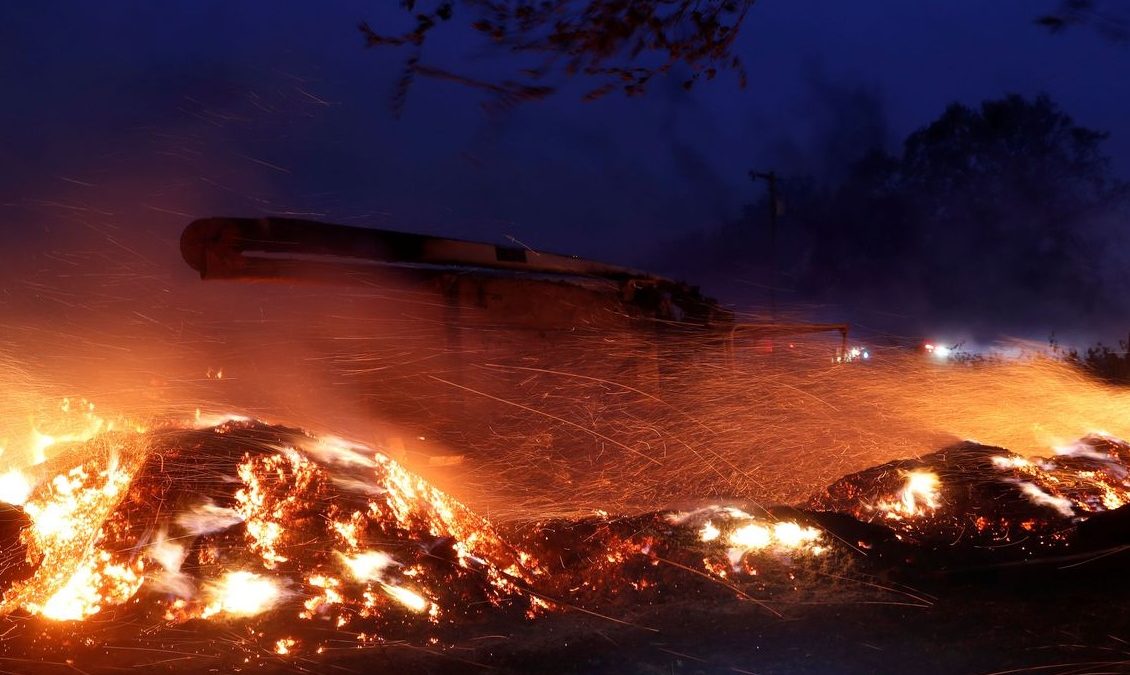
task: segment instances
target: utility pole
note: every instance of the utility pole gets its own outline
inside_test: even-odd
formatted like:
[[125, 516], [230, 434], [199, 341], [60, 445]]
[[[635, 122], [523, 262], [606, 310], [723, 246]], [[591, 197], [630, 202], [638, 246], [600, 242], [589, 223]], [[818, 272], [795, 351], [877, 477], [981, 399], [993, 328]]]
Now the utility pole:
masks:
[[776, 245], [777, 235], [777, 220], [780, 210], [778, 191], [778, 176], [775, 171], [762, 172], [750, 171], [750, 176], [753, 181], [764, 180], [768, 183], [769, 205], [769, 238], [770, 274], [769, 295], [771, 318], [776, 321], [777, 311], [776, 305], [777, 265]]

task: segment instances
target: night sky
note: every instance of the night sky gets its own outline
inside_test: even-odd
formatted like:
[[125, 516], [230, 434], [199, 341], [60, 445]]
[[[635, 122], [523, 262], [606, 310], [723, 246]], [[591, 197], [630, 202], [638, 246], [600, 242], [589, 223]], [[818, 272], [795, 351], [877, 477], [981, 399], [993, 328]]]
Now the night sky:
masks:
[[[184, 223], [204, 215], [296, 214], [331, 221], [507, 242], [645, 267], [669, 257], [671, 243], [689, 232], [719, 227], [762, 193], [746, 176], [754, 168], [820, 176], [835, 172], [842, 148], [828, 139], [857, 138], [895, 148], [908, 133], [936, 118], [950, 101], [976, 102], [1008, 93], [1049, 93], [1079, 124], [1112, 133], [1106, 146], [1118, 175], [1130, 176], [1130, 47], [1106, 40], [1084, 27], [1052, 36], [1032, 22], [1054, 2], [959, 0], [943, 3], [839, 2], [823, 0], [759, 2], [743, 26], [737, 49], [748, 67], [750, 86], [741, 90], [730, 73], [685, 93], [675, 80], [657, 82], [642, 99], [613, 96], [591, 104], [578, 100], [591, 83], [570, 83], [556, 97], [502, 114], [484, 114], [481, 93], [443, 82], [418, 79], [398, 120], [390, 111], [391, 95], [405, 52], [365, 49], [356, 25], [363, 20], [379, 28], [404, 24], [405, 16], [392, 0], [330, 3], [193, 2], [70, 2], [4, 3], [0, 25], [3, 137], [0, 141], [0, 238], [9, 270], [46, 267], [66, 251], [90, 251], [111, 230], [118, 244], [178, 279], [191, 277], [174, 244]], [[434, 33], [424, 52], [425, 61], [487, 77], [506, 76], [514, 64], [452, 27]], [[744, 279], [732, 287], [707, 289], [741, 301]]]

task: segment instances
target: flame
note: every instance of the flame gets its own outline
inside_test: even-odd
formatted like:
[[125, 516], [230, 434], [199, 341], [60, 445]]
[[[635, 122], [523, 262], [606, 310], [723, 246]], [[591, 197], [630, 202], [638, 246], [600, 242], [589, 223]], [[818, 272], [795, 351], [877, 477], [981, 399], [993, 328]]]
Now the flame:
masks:
[[756, 576], [756, 569], [743, 567], [754, 556], [764, 559], [765, 554], [782, 558], [822, 555], [826, 549], [823, 543], [823, 533], [820, 529], [790, 520], [773, 520], [756, 518], [742, 510], [728, 506], [711, 506], [688, 513], [680, 512], [668, 514], [666, 519], [669, 523], [682, 526], [707, 517], [698, 531], [698, 538], [702, 543], [710, 545], [710, 553], [701, 561], [707, 571], [720, 577], [727, 577], [743, 571]]
[[1027, 459], [1018, 455], [1013, 455], [1009, 456], [994, 456], [990, 459], [996, 468], [1006, 469], [1021, 469], [1031, 466], [1031, 462]]
[[254, 616], [273, 608], [282, 598], [282, 593], [277, 583], [271, 579], [249, 571], [241, 570], [226, 573], [219, 581], [206, 587], [210, 601], [201, 613], [203, 619], [219, 614], [240, 617]]
[[[267, 445], [255, 437], [258, 423], [227, 415], [226, 422], [210, 431], [225, 449], [229, 437], [247, 428], [254, 452], [216, 458], [231, 471], [202, 494], [190, 482], [166, 514], [162, 508], [171, 484], [166, 462], [183, 468], [191, 481], [208, 462], [196, 449], [181, 448], [169, 454], [140, 452], [111, 443], [89, 460], [59, 473], [33, 489], [22, 472], [10, 475], [12, 499], [31, 489], [23, 507], [31, 524], [24, 533], [32, 557], [43, 560], [33, 577], [7, 592], [3, 612], [18, 607], [53, 620], [81, 620], [134, 598], [143, 586], [163, 595], [166, 621], [253, 617], [275, 609], [295, 597], [300, 620], [328, 620], [339, 628], [357, 619], [377, 620], [388, 607], [397, 606], [436, 624], [442, 611], [428, 588], [433, 580], [440, 588], [461, 583], [483, 594], [477, 601], [500, 607], [507, 598], [525, 596], [516, 582], [530, 579], [539, 563], [531, 556], [508, 547], [486, 523], [458, 502], [382, 455], [335, 438], [317, 439], [293, 435], [294, 444]], [[375, 541], [410, 547], [405, 562], [370, 546]], [[159, 518], [149, 535], [136, 539], [137, 514]], [[442, 562], [425, 547], [450, 546], [450, 562]], [[528, 598], [527, 614], [548, 606], [543, 600]], [[365, 490], [349, 489], [362, 478], [358, 472], [370, 473]]]
[[113, 562], [109, 553], [101, 551], [85, 562], [70, 578], [65, 585], [56, 592], [41, 606], [30, 602], [26, 608], [33, 614], [40, 614], [49, 619], [61, 621], [81, 620], [98, 613], [104, 606], [120, 604], [132, 597], [140, 588], [144, 579], [140, 572], [140, 565], [135, 568]]
[[708, 520], [703, 526], [700, 532], [701, 541], [706, 542], [710, 542], [716, 540], [721, 534], [720, 530], [714, 526], [712, 522]]
[[803, 527], [794, 522], [777, 522], [773, 529], [773, 538], [780, 546], [791, 549], [796, 549], [817, 541], [821, 538], [821, 531], [812, 527]]
[[937, 475], [931, 471], [917, 470], [906, 473], [904, 487], [897, 496], [897, 499], [880, 502], [876, 508], [884, 513], [885, 517], [892, 519], [912, 518], [921, 516], [931, 513], [940, 506], [940, 489], [941, 483]]
[[44, 499], [28, 499], [24, 505], [24, 510], [34, 522], [33, 536], [42, 549], [52, 549], [55, 543], [68, 541], [81, 536], [90, 537], [103, 520], [98, 515], [105, 515], [115, 503], [121, 491], [129, 482], [131, 475], [117, 465], [116, 461], [93, 477], [83, 466], [76, 467], [64, 474], [57, 475], [50, 483], [50, 490]]
[[[176, 430], [132, 447], [116, 435], [93, 442], [88, 460], [37, 481], [15, 470], [0, 479], [4, 494], [21, 501], [30, 526], [21, 535], [32, 559], [43, 559], [31, 580], [16, 583], [5, 593], [3, 612], [19, 608], [54, 621], [81, 621], [112, 608], [142, 606], [174, 624], [192, 620], [248, 619], [271, 613], [254, 624], [263, 651], [293, 655], [301, 639], [311, 653], [329, 644], [293, 631], [295, 618], [322, 631], [347, 630], [370, 641], [395, 639], [390, 632], [404, 626], [431, 627], [482, 611], [511, 611], [527, 618], [581, 604], [570, 593], [646, 594], [667, 581], [657, 570], [685, 569], [742, 594], [776, 574], [796, 588], [791, 572], [838, 546], [839, 539], [823, 530], [827, 522], [811, 511], [768, 509], [756, 516], [733, 506], [709, 506], [692, 512], [655, 512], [646, 527], [626, 526], [615, 534], [616, 516], [601, 512], [577, 549], [577, 563], [534, 538], [506, 541], [485, 519], [390, 458], [364, 446], [231, 417], [211, 431]], [[1048, 460], [1023, 460], [993, 448], [981, 455], [979, 468], [1053, 514], [1102, 510], [1130, 499], [1126, 474], [1117, 474], [1121, 449], [1093, 444]], [[853, 494], [854, 514], [901, 532], [935, 525], [959, 497], [955, 486], [943, 501], [941, 475], [952, 476], [951, 469], [923, 460], [906, 460], [903, 472], [880, 466], [867, 484], [874, 492]], [[1017, 526], [1031, 531], [1040, 526], [1038, 516]], [[288, 633], [268, 633], [281, 617]], [[837, 562], [840, 556], [827, 556], [819, 564]]]
[[731, 531], [727, 540], [731, 547], [744, 553], [769, 549], [778, 552], [806, 552], [819, 554], [820, 548], [816, 544], [822, 539], [822, 532], [815, 527], [803, 526], [795, 522], [789, 521], [763, 522], [755, 521], [743, 525]]
[[106, 606], [126, 602], [140, 587], [144, 581], [142, 561], [121, 560], [99, 546], [105, 523], [119, 502], [132, 477], [130, 470], [119, 461], [116, 453], [104, 461], [93, 460], [58, 475], [32, 492], [22, 506], [32, 524], [20, 537], [28, 547], [28, 559], [43, 558], [34, 579], [10, 589], [4, 596], [4, 606], [23, 604], [29, 612], [58, 620], [78, 620], [97, 613]]
[[751, 523], [734, 530], [729, 537], [729, 542], [733, 547], [749, 550], [759, 550], [767, 547], [772, 543], [773, 539], [771, 530], [766, 525], [755, 523]]
[[341, 590], [342, 582], [338, 579], [322, 575], [313, 575], [306, 581], [311, 588], [316, 589], [315, 593], [306, 599], [303, 604], [305, 610], [299, 614], [299, 618], [310, 619], [316, 614], [326, 612], [330, 606], [345, 602]]
[[22, 505], [26, 503], [32, 491], [33, 487], [28, 479], [22, 472], [14, 469], [0, 475], [0, 501], [13, 505]]
[[408, 609], [414, 612], [421, 613], [426, 612], [432, 604], [422, 596], [407, 588], [381, 583], [381, 586], [385, 593]]
[[[58, 408], [62, 415], [56, 415], [49, 421], [40, 421], [31, 428], [28, 450], [34, 464], [41, 464], [48, 460], [48, 450], [57, 445], [72, 443], [84, 443], [93, 439], [102, 434], [120, 430], [126, 430], [136, 433], [144, 433], [145, 426], [123, 418], [113, 419], [104, 418], [95, 413], [95, 404], [85, 399], [64, 398]], [[42, 431], [41, 425], [49, 427], [50, 431]]]
[[397, 564], [388, 554], [377, 551], [368, 551], [351, 556], [341, 555], [342, 559], [355, 579], [364, 582], [380, 580], [383, 576], [383, 572], [388, 568]]

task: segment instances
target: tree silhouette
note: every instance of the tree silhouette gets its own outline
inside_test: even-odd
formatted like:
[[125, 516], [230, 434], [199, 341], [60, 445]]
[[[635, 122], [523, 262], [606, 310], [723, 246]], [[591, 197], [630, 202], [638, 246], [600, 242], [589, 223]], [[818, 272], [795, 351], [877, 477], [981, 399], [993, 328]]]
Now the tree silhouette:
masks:
[[[710, 80], [723, 70], [736, 71], [744, 87], [745, 76], [740, 59], [731, 53], [739, 28], [756, 0], [430, 0], [401, 0], [402, 9], [414, 14], [414, 27], [403, 34], [385, 34], [362, 22], [360, 29], [368, 46], [404, 48], [410, 51], [393, 103], [398, 112], [416, 75], [455, 81], [488, 92], [495, 107], [509, 107], [521, 102], [542, 99], [557, 91], [561, 75], [590, 77], [596, 84], [584, 96], [591, 101], [618, 90], [629, 96], [642, 94], [654, 77], [669, 74], [680, 64], [690, 70], [682, 85], [689, 89], [700, 79]], [[533, 65], [500, 82], [486, 81], [423, 63], [423, 47], [442, 24], [463, 21], [498, 49], [535, 60]]]
[[[1101, 270], [1116, 232], [1103, 219], [1119, 222], [1127, 210], [1128, 187], [1114, 178], [1102, 148], [1107, 135], [1078, 125], [1045, 95], [1030, 99], [1013, 95], [975, 105], [951, 104], [936, 120], [909, 135], [897, 154], [881, 148], [860, 148], [855, 162], [843, 178], [824, 183], [801, 177], [786, 177], [780, 186], [790, 210], [777, 227], [782, 236], [774, 256], [799, 301], [831, 301], [844, 306], [863, 299], [871, 306], [920, 310], [935, 319], [1029, 322], [1122, 301], [1119, 288], [1106, 287]], [[680, 274], [736, 278], [763, 277], [769, 254], [764, 202], [750, 206], [745, 217], [675, 246], [681, 258], [705, 261], [705, 269], [680, 268]]]
[[[1079, 126], [1044, 95], [1031, 100], [1013, 95], [984, 102], [976, 108], [953, 103], [937, 120], [907, 137], [896, 171], [887, 179], [913, 207], [913, 220], [907, 225], [916, 229], [916, 254], [923, 262], [922, 271], [941, 282], [930, 285], [930, 300], [944, 307], [973, 307], [987, 311], [1007, 306], [1018, 312], [1023, 304], [1038, 305], [1038, 298], [1064, 299], [1067, 293], [1082, 298], [1096, 298], [1100, 281], [1087, 263], [1097, 255], [1079, 225], [1111, 205], [1122, 189], [1113, 178], [1101, 145], [1108, 135]], [[953, 282], [954, 273], [961, 262], [977, 265], [970, 284]]]
[[1105, 37], [1113, 41], [1124, 42], [1130, 41], [1130, 20], [1123, 9], [1112, 9], [1109, 2], [1105, 3], [1094, 0], [1060, 0], [1058, 7], [1052, 12], [1037, 18], [1036, 23], [1046, 28], [1053, 33], [1058, 33], [1072, 27], [1081, 26], [1091, 26]]

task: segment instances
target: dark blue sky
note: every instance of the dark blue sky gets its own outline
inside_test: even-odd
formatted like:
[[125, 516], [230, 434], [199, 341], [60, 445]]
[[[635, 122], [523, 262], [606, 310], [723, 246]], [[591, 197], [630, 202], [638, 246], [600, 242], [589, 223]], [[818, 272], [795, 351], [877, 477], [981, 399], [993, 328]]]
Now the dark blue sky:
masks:
[[[658, 83], [641, 100], [613, 97], [585, 105], [578, 97], [591, 83], [573, 85], [553, 99], [490, 118], [480, 110], [481, 94], [447, 83], [419, 79], [399, 121], [390, 115], [389, 99], [404, 52], [364, 49], [356, 25], [363, 19], [380, 28], [405, 19], [392, 0], [314, 3], [193, 1], [5, 3], [0, 12], [0, 68], [4, 138], [0, 143], [0, 202], [6, 226], [0, 242], [33, 255], [61, 247], [58, 219], [80, 213], [88, 229], [123, 228], [156, 245], [158, 264], [180, 265], [174, 242], [189, 219], [212, 214], [295, 213], [335, 221], [494, 240], [512, 237], [531, 246], [644, 265], [683, 232], [716, 226], [758, 194], [745, 175], [753, 167], [817, 174], [834, 171], [851, 139], [882, 139], [892, 146], [955, 100], [973, 103], [1008, 92], [1048, 93], [1082, 124], [1112, 133], [1108, 146], [1120, 175], [1130, 175], [1130, 48], [1105, 41], [1085, 28], [1052, 37], [1031, 21], [1056, 3], [1019, 0], [953, 0], [943, 3], [764, 0], [750, 14], [736, 46], [749, 71], [750, 86], [742, 91], [728, 74], [687, 94], [674, 83]], [[479, 49], [456, 29], [435, 32], [424, 61], [486, 75], [506, 73], [507, 62]]]

